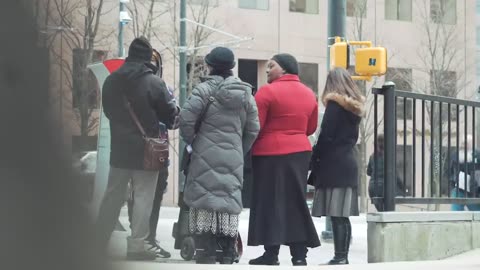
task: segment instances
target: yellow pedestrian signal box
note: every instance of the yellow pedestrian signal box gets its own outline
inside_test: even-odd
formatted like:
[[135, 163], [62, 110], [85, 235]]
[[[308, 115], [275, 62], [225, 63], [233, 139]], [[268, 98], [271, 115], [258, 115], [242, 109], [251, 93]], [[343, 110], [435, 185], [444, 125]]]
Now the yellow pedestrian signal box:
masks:
[[385, 48], [381, 47], [373, 47], [369, 48], [360, 48], [356, 50], [355, 55], [355, 73], [361, 76], [379, 76], [384, 75], [387, 71], [387, 53]]
[[346, 41], [339, 37], [335, 37], [335, 43], [330, 48], [330, 68], [340, 67], [343, 68], [348, 69], [349, 63], [350, 46], [366, 46], [363, 48], [359, 48], [355, 50], [355, 71], [356, 75], [351, 78], [355, 80], [366, 80], [370, 81], [372, 76], [379, 76], [384, 75], [387, 71], [387, 52], [385, 48], [381, 47], [372, 47], [372, 41]]
[[349, 46], [347, 42], [341, 42], [336, 40], [336, 41], [330, 48], [330, 68], [332, 69], [336, 67], [341, 67], [347, 69], [349, 68], [349, 57], [350, 53], [349, 50]]

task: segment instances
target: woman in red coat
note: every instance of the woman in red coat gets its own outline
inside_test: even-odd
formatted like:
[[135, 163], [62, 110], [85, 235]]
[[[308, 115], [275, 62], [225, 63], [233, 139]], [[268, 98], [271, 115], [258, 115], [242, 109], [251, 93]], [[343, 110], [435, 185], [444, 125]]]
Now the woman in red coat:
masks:
[[320, 243], [307, 205], [305, 197], [309, 164], [312, 148], [307, 136], [314, 133], [317, 127], [318, 111], [318, 105], [313, 91], [300, 82], [298, 75], [298, 64], [295, 58], [288, 54], [277, 54], [269, 61], [267, 66], [268, 84], [260, 88], [255, 96], [258, 108], [261, 130], [252, 150], [253, 182], [248, 241], [250, 246], [265, 245], [265, 254], [249, 262], [254, 265], [279, 265], [278, 256], [280, 245], [289, 245], [293, 265], [306, 265], [306, 259], [307, 247], [318, 247]]

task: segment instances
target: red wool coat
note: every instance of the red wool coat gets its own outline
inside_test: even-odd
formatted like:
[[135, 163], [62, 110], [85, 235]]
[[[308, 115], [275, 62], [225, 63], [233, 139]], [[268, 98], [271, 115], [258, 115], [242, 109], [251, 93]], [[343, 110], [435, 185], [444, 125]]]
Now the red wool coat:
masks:
[[317, 127], [318, 115], [318, 105], [313, 91], [305, 85], [301, 83], [297, 75], [287, 74], [269, 84], [261, 87], [255, 95], [255, 99], [257, 103], [260, 123], [260, 133], [253, 147], [252, 154], [255, 156], [270, 156], [283, 155], [300, 152], [311, 151], [312, 149], [308, 136], [314, 133]]

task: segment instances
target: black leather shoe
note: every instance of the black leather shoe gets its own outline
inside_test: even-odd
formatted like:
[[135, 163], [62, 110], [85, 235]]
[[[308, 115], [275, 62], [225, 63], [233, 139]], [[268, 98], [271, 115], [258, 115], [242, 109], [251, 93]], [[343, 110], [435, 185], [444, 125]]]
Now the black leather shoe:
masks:
[[262, 256], [259, 257], [251, 260], [249, 262], [250, 265], [279, 265], [278, 257], [272, 257], [274, 258], [268, 257], [266, 257], [262, 255]]
[[296, 260], [292, 259], [292, 262], [293, 266], [306, 266], [307, 264], [306, 260], [304, 259]]
[[331, 259], [328, 263], [328, 265], [338, 265], [349, 264], [348, 258], [346, 257], [346, 253], [345, 256], [341, 256], [335, 255], [333, 259]]

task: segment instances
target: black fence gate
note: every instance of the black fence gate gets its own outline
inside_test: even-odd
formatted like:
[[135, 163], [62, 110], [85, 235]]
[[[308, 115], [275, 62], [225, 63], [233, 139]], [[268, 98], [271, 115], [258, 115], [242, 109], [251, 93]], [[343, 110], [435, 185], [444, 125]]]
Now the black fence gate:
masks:
[[[387, 83], [381, 88], [373, 88], [374, 100], [374, 149], [377, 149], [377, 140], [379, 132], [379, 98], [383, 98], [383, 115], [384, 151], [383, 156], [384, 174], [383, 196], [371, 198], [373, 203], [381, 203], [385, 211], [395, 211], [395, 204], [475, 204], [480, 203], [478, 185], [472, 186], [480, 181], [480, 147], [476, 147], [476, 137], [478, 132], [476, 124], [477, 113], [480, 108], [480, 102], [401, 91], [395, 90], [394, 83]], [[404, 186], [409, 186], [410, 190], [400, 195], [396, 191], [399, 180]], [[471, 144], [462, 151], [460, 147], [461, 141], [467, 142], [471, 139]], [[467, 191], [463, 197], [453, 196], [451, 191], [458, 195], [462, 188]], [[373, 170], [376, 171], [379, 163], [377, 155], [375, 155]], [[397, 162], [397, 154], [403, 155], [402, 165]], [[396, 117], [403, 112], [403, 120]], [[404, 175], [401, 179], [396, 175]], [[396, 147], [402, 145], [403, 149]], [[418, 161], [417, 154], [420, 151]]]

